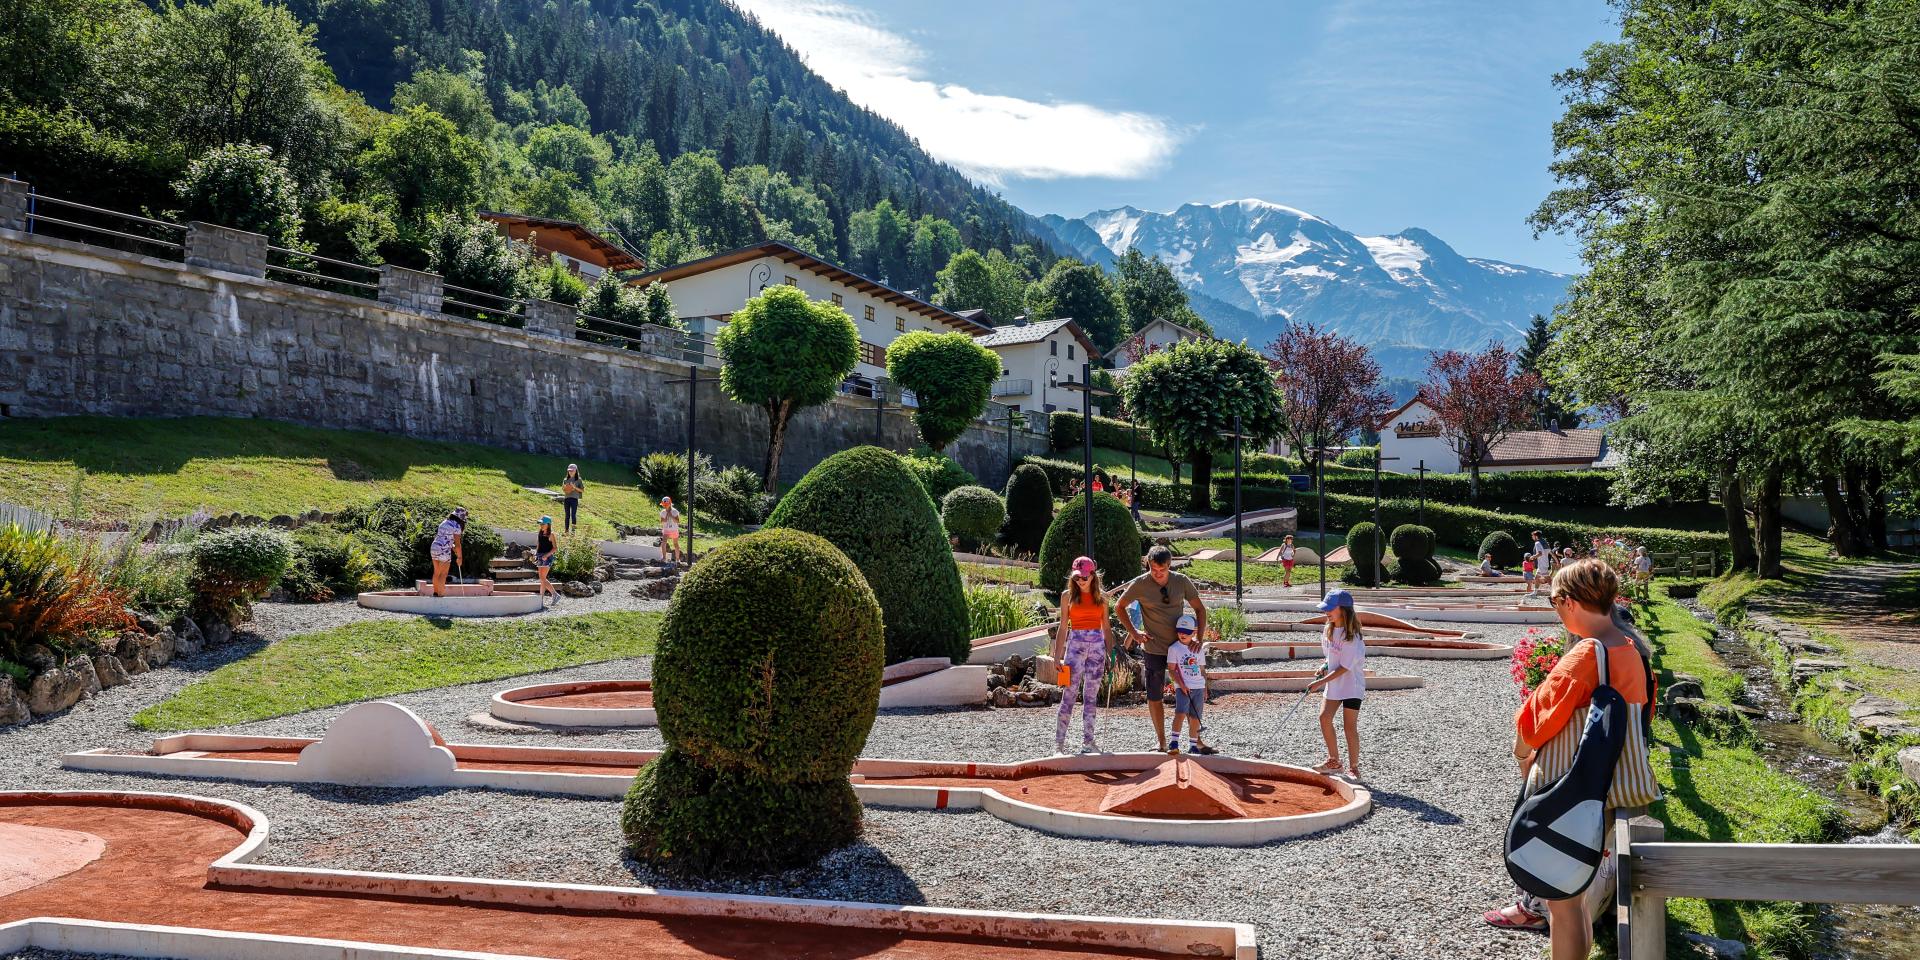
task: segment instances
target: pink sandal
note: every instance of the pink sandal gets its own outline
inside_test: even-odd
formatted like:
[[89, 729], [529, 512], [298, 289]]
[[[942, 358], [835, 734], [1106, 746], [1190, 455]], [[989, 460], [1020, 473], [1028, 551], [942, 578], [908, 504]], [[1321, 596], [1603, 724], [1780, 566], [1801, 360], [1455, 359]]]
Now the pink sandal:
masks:
[[[1525, 932], [1545, 932], [1548, 928], [1547, 919], [1533, 914], [1516, 904], [1500, 910], [1491, 910], [1483, 913], [1483, 921], [1489, 925], [1498, 929]], [[1508, 910], [1520, 918], [1527, 918], [1524, 920], [1517, 920], [1508, 916]]]
[[1333, 774], [1342, 771], [1342, 766], [1338, 761], [1332, 762], [1325, 762], [1313, 768], [1315, 772], [1319, 772], [1325, 774]]

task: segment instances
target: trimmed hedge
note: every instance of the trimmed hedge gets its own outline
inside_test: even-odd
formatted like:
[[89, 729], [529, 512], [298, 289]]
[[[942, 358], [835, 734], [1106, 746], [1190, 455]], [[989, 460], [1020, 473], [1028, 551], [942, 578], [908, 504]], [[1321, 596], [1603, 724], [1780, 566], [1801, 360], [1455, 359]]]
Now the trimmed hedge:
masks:
[[[1434, 531], [1438, 543], [1462, 549], [1474, 549], [1490, 533], [1500, 529], [1523, 534], [1538, 529], [1551, 541], [1587, 543], [1596, 537], [1625, 537], [1654, 551], [1716, 552], [1724, 561], [1730, 553], [1725, 534], [1654, 528], [1600, 526], [1546, 519], [1534, 516], [1427, 501], [1425, 509], [1425, 525]], [[1330, 493], [1326, 495], [1328, 526], [1334, 528], [1372, 518], [1372, 498]], [[1389, 526], [1418, 522], [1419, 504], [1414, 500], [1394, 499], [1381, 501], [1382, 522]], [[1301, 497], [1298, 503], [1302, 530], [1315, 525], [1316, 497]]]
[[[1142, 537], [1127, 508], [1115, 496], [1104, 493], [1093, 494], [1094, 560], [1104, 585], [1110, 587], [1135, 577], [1141, 572]], [[1047, 531], [1040, 553], [1039, 587], [1051, 596], [1065, 585], [1073, 561], [1085, 548], [1086, 493], [1063, 504]]]
[[196, 538], [191, 547], [194, 569], [190, 583], [197, 595], [195, 607], [200, 614], [215, 616], [232, 626], [246, 619], [252, 601], [264, 595], [286, 572], [293, 559], [293, 542], [284, 532], [266, 527], [240, 527], [221, 530]]
[[800, 531], [769, 529], [724, 542], [684, 576], [661, 625], [652, 686], [668, 750], [636, 777], [622, 812], [623, 832], [632, 855], [669, 871], [701, 873], [779, 870], [807, 863], [858, 836], [862, 813], [847, 778], [872, 726], [877, 707], [884, 648], [881, 607], [859, 569], [828, 541]]
[[[1175, 485], [1168, 482], [1149, 478], [1142, 478], [1138, 481], [1137, 504], [1141, 509], [1184, 511], [1187, 504], [1188, 485]], [[1070, 482], [1081, 480], [1084, 466], [1081, 462], [1028, 456], [1021, 463], [1035, 467], [1045, 473], [1053, 496], [1064, 496]], [[1099, 468], [1099, 472], [1112, 474], [1107, 468]], [[1117, 483], [1119, 475], [1114, 474]]]
[[1348, 573], [1343, 574], [1342, 579], [1347, 582], [1370, 587], [1377, 586], [1386, 579], [1386, 571], [1380, 562], [1381, 530], [1369, 520], [1352, 525], [1347, 533], [1346, 544], [1352, 561], [1346, 568]]
[[[1243, 472], [1242, 502], [1246, 510], [1293, 505], [1295, 495], [1285, 474], [1259, 475]], [[1185, 512], [1189, 504], [1190, 484], [1178, 484], [1142, 477], [1137, 486], [1137, 504], [1141, 509]], [[1083, 477], [1083, 463], [1028, 456], [1022, 462], [1040, 469], [1046, 476], [1053, 494], [1062, 497], [1071, 483]], [[1214, 509], [1224, 512], [1230, 510], [1233, 494], [1231, 472], [1226, 473], [1224, 481], [1220, 471], [1216, 470], [1211, 502]], [[1101, 468], [1118, 482], [1122, 482], [1120, 473]]]
[[[1482, 472], [1480, 503], [1527, 504], [1580, 507], [1605, 507], [1611, 504], [1614, 472], [1610, 470]], [[1470, 475], [1464, 473], [1448, 474], [1428, 473], [1423, 484], [1416, 475], [1382, 472], [1380, 479], [1382, 497], [1416, 500], [1423, 488], [1427, 500], [1458, 504], [1473, 504]], [[1370, 470], [1359, 474], [1328, 471], [1326, 480], [1328, 492], [1372, 496], [1373, 478]]]
[[[887, 663], [940, 655], [960, 664], [972, 653], [961, 577], [932, 499], [902, 458], [879, 447], [861, 446], [835, 454], [815, 466], [781, 500], [768, 519], [767, 527], [801, 530], [826, 538], [858, 566], [884, 611]], [[807, 610], [804, 606], [788, 611], [788, 615]]]
[[1046, 472], [1038, 466], [1022, 463], [1010, 473], [1004, 492], [1006, 518], [998, 537], [999, 543], [1023, 554], [1037, 555], [1046, 530], [1053, 518], [1053, 490]]
[[[1082, 415], [1072, 411], [1057, 411], [1049, 415], [1048, 425], [1051, 448], [1057, 451], [1082, 449], [1084, 443]], [[1133, 441], [1134, 426], [1126, 421], [1095, 415], [1093, 423], [1093, 446], [1122, 451], [1128, 451]], [[1144, 425], [1139, 428], [1139, 453], [1155, 454], [1161, 446]]]
[[1403, 524], [1393, 530], [1389, 543], [1394, 559], [1389, 566], [1389, 571], [1396, 581], [1416, 585], [1426, 585], [1439, 582], [1443, 571], [1434, 559], [1435, 534], [1430, 528], [1415, 524]]
[[978, 543], [992, 539], [1005, 522], [1007, 514], [999, 495], [988, 489], [977, 486], [962, 486], [951, 491], [942, 499], [941, 516], [943, 525], [948, 534], [959, 538], [963, 547], [970, 549]]
[[949, 456], [922, 449], [900, 456], [901, 462], [919, 481], [931, 499], [937, 503], [953, 490], [963, 486], [976, 485], [976, 478]]
[[1494, 566], [1501, 569], [1512, 569], [1518, 566], [1523, 558], [1523, 552], [1514, 535], [1505, 530], [1497, 530], [1490, 533], [1482, 540], [1476, 553], [1476, 558], [1484, 558], [1491, 553]]

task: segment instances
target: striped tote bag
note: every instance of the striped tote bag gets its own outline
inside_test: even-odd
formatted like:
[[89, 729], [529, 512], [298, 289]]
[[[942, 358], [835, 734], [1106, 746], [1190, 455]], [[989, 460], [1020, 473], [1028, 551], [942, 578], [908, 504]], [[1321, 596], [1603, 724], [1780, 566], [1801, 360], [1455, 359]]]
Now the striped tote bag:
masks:
[[[1651, 704], [1627, 703], [1628, 734], [1616, 764], [1606, 803], [1609, 809], [1645, 807], [1662, 796], [1649, 759]], [[1526, 791], [1532, 794], [1560, 780], [1570, 769], [1591, 709], [1590, 705], [1576, 711], [1562, 730], [1546, 745], [1538, 751], [1528, 777]], [[1648, 676], [1647, 688], [1650, 696], [1655, 687], [1650, 667], [1642, 657]], [[1604, 648], [1596, 651], [1604, 659]], [[1584, 641], [1598, 645], [1598, 641]]]

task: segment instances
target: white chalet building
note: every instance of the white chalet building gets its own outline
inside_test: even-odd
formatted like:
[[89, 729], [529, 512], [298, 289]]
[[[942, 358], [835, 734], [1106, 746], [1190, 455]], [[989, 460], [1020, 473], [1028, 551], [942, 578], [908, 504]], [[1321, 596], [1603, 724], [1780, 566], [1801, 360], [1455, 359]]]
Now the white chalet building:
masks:
[[1180, 342], [1209, 339], [1206, 334], [1163, 319], [1155, 319], [1139, 330], [1131, 337], [1122, 342], [1106, 355], [1113, 373], [1117, 377], [1123, 376], [1125, 370], [1133, 361], [1130, 355], [1138, 342], [1137, 348], [1142, 356], [1162, 351]]
[[768, 241], [645, 274], [628, 282], [642, 286], [658, 281], [667, 284], [677, 314], [691, 332], [710, 341], [738, 308], [770, 286], [782, 284], [797, 287], [811, 299], [832, 302], [846, 310], [859, 332], [860, 356], [853, 378], [856, 384], [886, 377], [886, 347], [904, 332], [923, 330], [939, 333], [958, 331], [977, 337], [991, 332], [991, 328], [923, 300], [855, 274], [782, 242]]
[[[1099, 354], [1079, 325], [1069, 318], [1042, 322], [1014, 322], [980, 335], [976, 341], [1001, 357], [1001, 376], [992, 386], [992, 399], [1022, 411], [1083, 411], [1085, 394], [1060, 385], [1079, 382], [1082, 364], [1093, 361], [1098, 369]], [[971, 315], [980, 316], [979, 311], [967, 311]]]
[[[1480, 468], [1486, 472], [1508, 472], [1532, 470], [1582, 470], [1612, 467], [1604, 430], [1577, 429], [1516, 431], [1494, 444], [1489, 460]], [[1407, 474], [1423, 463], [1430, 472], [1459, 473], [1463, 469], [1457, 455], [1447, 442], [1435, 411], [1419, 395], [1377, 421], [1383, 470]]]

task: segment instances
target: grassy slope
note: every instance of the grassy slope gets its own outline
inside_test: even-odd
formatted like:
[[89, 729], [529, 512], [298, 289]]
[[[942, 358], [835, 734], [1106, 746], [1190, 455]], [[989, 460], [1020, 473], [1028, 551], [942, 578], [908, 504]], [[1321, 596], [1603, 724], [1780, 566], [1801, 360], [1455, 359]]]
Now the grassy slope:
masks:
[[[486, 523], [529, 530], [540, 515], [558, 513], [558, 504], [524, 487], [557, 488], [568, 460], [473, 445], [422, 441], [384, 434], [313, 429], [272, 421], [219, 418], [139, 419], [75, 417], [0, 421], [0, 500], [71, 517], [77, 504], [84, 515], [97, 519], [175, 518], [203, 509], [215, 514], [236, 512], [267, 517], [315, 508], [328, 511], [389, 494], [437, 495], [463, 503]], [[657, 511], [637, 489], [629, 466], [582, 460], [580, 464], [589, 486], [582, 504], [582, 523], [591, 536], [612, 537], [610, 521], [651, 526], [657, 522]]]
[[[1833, 805], [1787, 774], [1770, 768], [1750, 743], [1750, 731], [1729, 729], [1710, 736], [1701, 729], [1673, 724], [1663, 717], [1655, 720], [1654, 766], [1665, 796], [1651, 812], [1666, 825], [1668, 839], [1677, 841], [1799, 843], [1831, 840], [1840, 820]], [[1692, 930], [1756, 945], [1762, 956], [1800, 956], [1812, 940], [1816, 910], [1808, 905], [1674, 900], [1669, 905], [1672, 931]], [[1677, 672], [1701, 677], [1708, 699], [1731, 704], [1745, 686], [1743, 678], [1729, 670], [1709, 646], [1710, 628], [1662, 596], [1643, 610], [1641, 621], [1654, 648], [1662, 686]]]
[[218, 669], [170, 698], [135, 715], [134, 727], [156, 731], [199, 729], [252, 721], [413, 691], [532, 673], [585, 663], [652, 654], [661, 617], [659, 613], [619, 612], [513, 621], [377, 620], [286, 638]]

